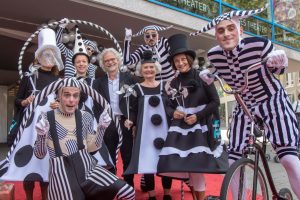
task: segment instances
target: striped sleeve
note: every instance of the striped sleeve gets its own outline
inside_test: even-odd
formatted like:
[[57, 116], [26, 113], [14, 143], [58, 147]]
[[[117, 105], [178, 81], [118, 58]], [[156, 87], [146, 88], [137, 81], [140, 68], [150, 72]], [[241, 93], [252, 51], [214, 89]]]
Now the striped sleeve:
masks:
[[[43, 135], [37, 134], [37, 138], [34, 145], [34, 150], [33, 150], [36, 157], [40, 159], [42, 159], [46, 156], [47, 152], [47, 141], [46, 143], [47, 134]], [[37, 119], [41, 119], [41, 115], [40, 117]], [[47, 116], [45, 115], [44, 117], [46, 118]]]
[[125, 40], [124, 43], [124, 50], [123, 55], [124, 65], [131, 65], [136, 63], [140, 61], [141, 59], [142, 52], [143, 52], [141, 47], [140, 47], [131, 54], [130, 53], [130, 42], [129, 40]]
[[60, 42], [62, 37], [62, 33], [64, 29], [60, 27], [58, 27], [58, 29], [56, 33], [56, 39], [57, 45], [61, 52], [65, 57], [65, 67], [64, 76], [65, 78], [74, 77], [74, 76], [76, 72], [72, 62], [73, 52], [69, 49], [61, 42]]
[[90, 113], [86, 112], [84, 112], [82, 118], [83, 116], [83, 122], [86, 134], [87, 138], [86, 136], [87, 148], [88, 152], [94, 152], [101, 148], [103, 139], [104, 133], [106, 129], [102, 130], [101, 129], [96, 132], [94, 130], [94, 121], [93, 117]]

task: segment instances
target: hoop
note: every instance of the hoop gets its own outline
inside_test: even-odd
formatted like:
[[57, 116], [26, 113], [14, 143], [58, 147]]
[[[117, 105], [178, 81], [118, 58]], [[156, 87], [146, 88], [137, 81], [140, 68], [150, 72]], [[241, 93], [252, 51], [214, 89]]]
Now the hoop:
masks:
[[[64, 21], [57, 21], [48, 24], [40, 28], [31, 35], [24, 44], [20, 52], [19, 58], [18, 61], [18, 69], [20, 78], [21, 80], [23, 76], [22, 65], [23, 56], [26, 49], [29, 44], [39, 33], [42, 29], [51, 27], [52, 26], [57, 26], [57, 25], [65, 23]], [[122, 50], [117, 40], [116, 39], [109, 31], [102, 27], [98, 25], [91, 22], [80, 20], [69, 20], [70, 23], [88, 25], [97, 29], [104, 33], [113, 41], [116, 46], [118, 52], [122, 55]]]

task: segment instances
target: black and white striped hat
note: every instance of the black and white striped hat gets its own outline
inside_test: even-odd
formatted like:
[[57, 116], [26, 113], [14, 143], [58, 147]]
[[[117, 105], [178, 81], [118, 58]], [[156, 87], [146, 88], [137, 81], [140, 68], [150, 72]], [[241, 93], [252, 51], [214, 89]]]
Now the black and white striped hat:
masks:
[[171, 25], [167, 27], [163, 27], [156, 25], [150, 25], [145, 27], [137, 33], [132, 36], [135, 37], [136, 37], [144, 34], [146, 31], [151, 30], [162, 31], [167, 30], [173, 27], [173, 25]]
[[83, 42], [84, 44], [93, 48], [95, 53], [96, 51], [98, 54], [99, 51], [96, 43], [95, 42], [90, 40], [84, 39]]
[[250, 17], [251, 16], [262, 12], [267, 8], [268, 4], [266, 4], [265, 7], [259, 9], [253, 10], [234, 10], [230, 12], [225, 13], [215, 18], [204, 27], [198, 31], [193, 33], [190, 33], [191, 36], [195, 36], [200, 35], [200, 34], [210, 30], [220, 23], [220, 22], [225, 20], [229, 20], [235, 17], [239, 19], [246, 18]]
[[70, 77], [72, 78], [66, 78], [61, 81], [63, 81], [62, 84], [61, 88], [68, 87], [76, 87], [80, 89], [80, 84], [78, 80], [74, 77]]

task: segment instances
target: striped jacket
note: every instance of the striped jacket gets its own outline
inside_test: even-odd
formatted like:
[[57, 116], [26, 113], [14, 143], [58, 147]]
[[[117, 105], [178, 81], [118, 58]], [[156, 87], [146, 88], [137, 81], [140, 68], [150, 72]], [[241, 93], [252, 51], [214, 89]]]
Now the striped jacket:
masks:
[[[169, 45], [167, 39], [163, 37], [161, 37], [156, 46], [157, 50], [157, 53], [155, 48], [152, 48], [147, 45], [140, 45], [131, 55], [130, 52], [130, 41], [126, 40], [124, 42], [124, 50], [123, 55], [124, 65], [130, 65], [138, 63], [141, 59], [144, 51], [149, 50], [153, 51], [153, 57], [157, 60], [158, 60], [162, 67], [162, 69], [161, 73], [156, 75], [156, 79], [159, 80], [163, 79], [161, 80], [167, 81], [173, 79], [175, 72], [172, 67], [169, 61], [168, 62], [169, 52]], [[158, 53], [159, 55], [156, 54]]]

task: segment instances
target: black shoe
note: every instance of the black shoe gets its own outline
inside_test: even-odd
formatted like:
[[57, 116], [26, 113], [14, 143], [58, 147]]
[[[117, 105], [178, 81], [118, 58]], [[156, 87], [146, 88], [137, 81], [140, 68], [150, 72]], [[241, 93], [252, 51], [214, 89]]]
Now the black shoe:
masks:
[[147, 200], [156, 200], [156, 199], [155, 195], [154, 197], [149, 197], [149, 199]]
[[164, 195], [163, 198], [163, 200], [172, 200], [172, 199], [171, 195]]

